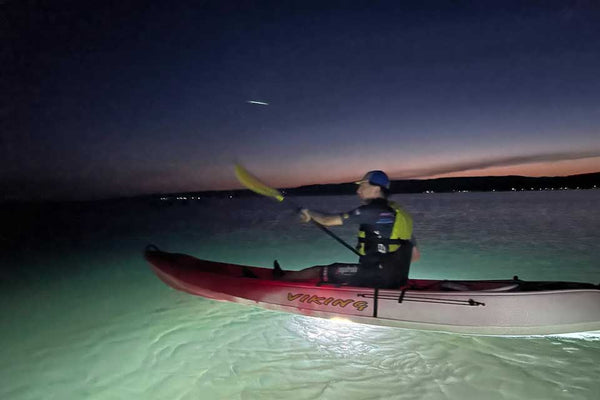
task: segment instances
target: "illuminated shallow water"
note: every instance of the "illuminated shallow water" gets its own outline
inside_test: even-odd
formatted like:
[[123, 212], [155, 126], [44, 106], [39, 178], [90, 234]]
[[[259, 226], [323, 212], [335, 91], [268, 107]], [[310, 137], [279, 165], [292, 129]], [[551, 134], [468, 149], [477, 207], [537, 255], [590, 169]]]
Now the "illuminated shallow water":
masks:
[[[310, 226], [297, 224], [292, 214], [277, 204], [258, 199], [210, 201], [187, 206], [159, 207], [148, 205], [90, 206], [45, 213], [21, 230], [19, 241], [4, 238], [13, 250], [2, 256], [1, 338], [4, 345], [0, 366], [0, 399], [166, 399], [318, 399], [423, 399], [595, 399], [600, 389], [600, 335], [521, 338], [477, 337], [348, 324], [274, 312], [235, 304], [219, 303], [176, 292], [165, 286], [150, 271], [140, 255], [145, 243], [152, 242], [167, 250], [189, 253], [203, 258], [256, 265], [270, 265], [275, 257], [288, 269], [337, 260], [354, 260], [352, 254]], [[600, 191], [545, 193], [475, 193], [398, 196], [415, 217], [423, 259], [410, 271], [414, 278], [509, 278], [516, 274], [522, 278], [600, 282], [599, 255]], [[301, 198], [302, 203], [322, 209], [348, 209], [355, 205], [354, 197]], [[351, 242], [353, 227], [341, 227], [335, 231]]]

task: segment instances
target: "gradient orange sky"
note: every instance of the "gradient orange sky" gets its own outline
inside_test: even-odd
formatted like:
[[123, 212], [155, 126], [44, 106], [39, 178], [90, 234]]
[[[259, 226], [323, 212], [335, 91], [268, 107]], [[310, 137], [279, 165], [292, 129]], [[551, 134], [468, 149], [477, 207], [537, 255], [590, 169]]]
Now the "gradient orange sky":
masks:
[[120, 2], [50, 2], [42, 8], [35, 2], [10, 2], [3, 4], [9, 12], [7, 61], [0, 65], [2, 76], [8, 77], [5, 91], [12, 100], [2, 107], [0, 146], [0, 197], [7, 199], [94, 199], [145, 194], [241, 188], [232, 171], [237, 161], [270, 185], [283, 187], [356, 181], [368, 170], [383, 169], [394, 179], [490, 175], [559, 176], [600, 171], [600, 22], [600, 9], [586, 2], [543, 1], [461, 2], [438, 0], [428, 2], [370, 1], [229, 2], [210, 0], [202, 2], [147, 2], [152, 6], [136, 7]]
[[484, 169], [476, 169], [458, 172], [435, 175], [430, 176], [431, 178], [438, 177], [469, 176], [494, 176], [517, 175], [534, 177], [551, 176], [563, 176], [590, 173], [600, 172], [600, 157], [593, 157], [589, 158], [576, 160], [569, 160], [546, 162], [539, 162], [535, 163], [496, 167], [492, 167]]
[[[499, 176], [514, 175], [535, 177], [552, 176], [564, 176], [600, 172], [600, 156], [571, 160], [561, 160], [538, 162], [519, 163], [512, 165], [502, 165], [483, 168], [475, 168], [467, 169], [469, 166], [453, 165], [435, 165], [431, 167], [431, 171], [447, 170], [449, 172], [439, 173], [427, 173], [429, 167], [425, 166], [417, 170], [415, 168], [401, 169], [394, 169], [392, 164], [383, 163], [370, 166], [354, 165], [341, 168], [329, 168], [324, 171], [320, 171], [320, 166], [304, 166], [295, 170], [282, 166], [279, 170], [283, 169], [290, 172], [283, 174], [268, 169], [264, 170], [255, 168], [252, 172], [258, 175], [270, 184], [282, 188], [298, 187], [302, 185], [353, 182], [361, 178], [368, 169], [382, 169], [388, 173], [391, 179], [427, 179], [447, 177], [486, 176]], [[232, 176], [222, 188], [243, 188]], [[465, 163], [471, 165], [477, 163]], [[334, 175], [339, 172], [339, 176]]]

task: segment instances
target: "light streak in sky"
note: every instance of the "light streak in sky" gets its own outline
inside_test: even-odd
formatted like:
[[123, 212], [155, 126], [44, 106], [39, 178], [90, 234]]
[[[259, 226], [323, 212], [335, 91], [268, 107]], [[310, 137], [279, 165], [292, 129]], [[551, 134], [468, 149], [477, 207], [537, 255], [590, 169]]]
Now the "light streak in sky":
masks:
[[260, 105], [264, 106], [268, 106], [270, 104], [266, 102], [265, 102], [250, 100], [248, 100], [247, 103], [250, 104]]

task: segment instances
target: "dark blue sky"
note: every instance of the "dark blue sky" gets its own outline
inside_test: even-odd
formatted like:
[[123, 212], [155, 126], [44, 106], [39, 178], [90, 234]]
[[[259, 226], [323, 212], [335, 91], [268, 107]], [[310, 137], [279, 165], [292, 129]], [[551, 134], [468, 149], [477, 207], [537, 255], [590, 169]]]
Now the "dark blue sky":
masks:
[[[281, 187], [356, 180], [368, 169], [384, 169], [394, 178], [475, 175], [566, 175], [600, 170], [600, 7], [594, 1], [454, 1], [295, 1], [101, 2], [91, 1], [1, 2], [4, 43], [9, 43], [2, 53], [2, 136], [0, 144], [0, 183], [4, 198], [38, 198], [87, 199], [158, 192], [237, 188], [231, 165], [239, 161], [269, 183]], [[267, 106], [248, 104], [248, 100], [267, 102]]]

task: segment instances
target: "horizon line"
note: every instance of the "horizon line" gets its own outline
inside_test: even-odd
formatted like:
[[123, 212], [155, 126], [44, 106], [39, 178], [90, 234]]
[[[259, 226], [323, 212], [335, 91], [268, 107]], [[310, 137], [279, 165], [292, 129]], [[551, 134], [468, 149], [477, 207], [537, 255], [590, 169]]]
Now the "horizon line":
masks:
[[[168, 196], [198, 193], [211, 193], [244, 192], [248, 191], [252, 192], [250, 189], [244, 187], [223, 189], [208, 189], [170, 192], [160, 192], [144, 193], [129, 195], [120, 195], [91, 199], [58, 199], [10, 198], [1, 199], [0, 204], [5, 203], [73, 203], [96, 202], [124, 200], [151, 197]], [[600, 174], [600, 171], [587, 173], [566, 175], [544, 176], [510, 175], [493, 175], [471, 176], [440, 177], [430, 178], [412, 178], [390, 179], [391, 182], [422, 181], [448, 180], [457, 179], [500, 178], [517, 178], [540, 179], [548, 179], [567, 178], [580, 176]], [[292, 187], [277, 187], [278, 190], [292, 190], [309, 187], [347, 185], [354, 184], [353, 180], [335, 183], [310, 184]]]

